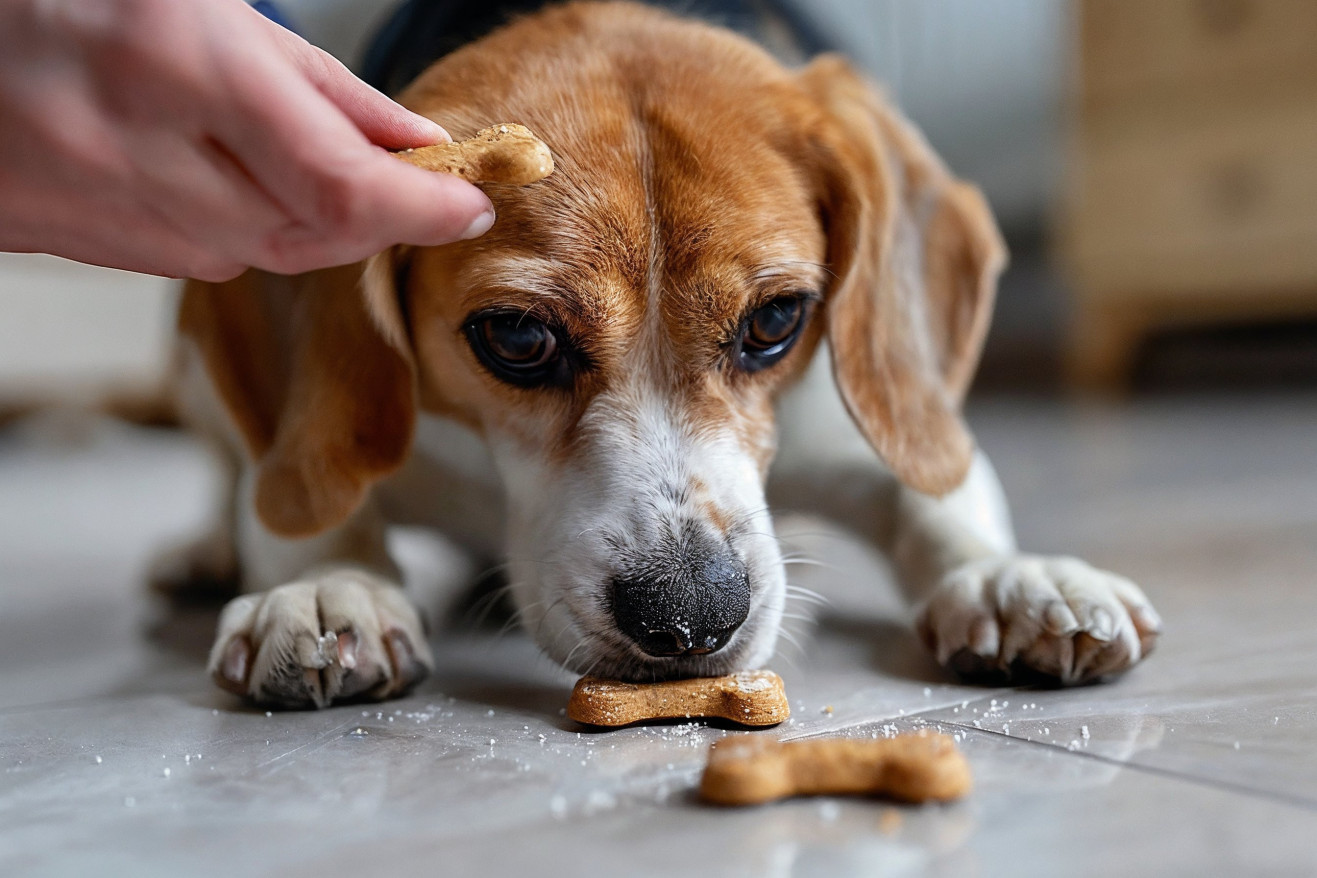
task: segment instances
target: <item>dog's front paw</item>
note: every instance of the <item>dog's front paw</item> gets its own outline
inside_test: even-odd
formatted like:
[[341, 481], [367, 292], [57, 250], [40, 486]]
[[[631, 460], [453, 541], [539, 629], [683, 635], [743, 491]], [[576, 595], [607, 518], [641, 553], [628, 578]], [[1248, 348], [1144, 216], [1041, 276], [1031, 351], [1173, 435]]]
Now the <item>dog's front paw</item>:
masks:
[[223, 609], [208, 668], [217, 685], [265, 706], [289, 708], [325, 707], [336, 701], [386, 699], [403, 694], [428, 674], [433, 663], [418, 614], [397, 586], [360, 570], [343, 568], [264, 592], [235, 598]]
[[918, 629], [923, 640], [940, 663], [969, 678], [987, 679], [1041, 675], [1071, 685], [1129, 669], [1154, 648], [1161, 626], [1160, 618], [1135, 583], [1072, 558], [1021, 555], [973, 562], [953, 571], [940, 584], [918, 617]]

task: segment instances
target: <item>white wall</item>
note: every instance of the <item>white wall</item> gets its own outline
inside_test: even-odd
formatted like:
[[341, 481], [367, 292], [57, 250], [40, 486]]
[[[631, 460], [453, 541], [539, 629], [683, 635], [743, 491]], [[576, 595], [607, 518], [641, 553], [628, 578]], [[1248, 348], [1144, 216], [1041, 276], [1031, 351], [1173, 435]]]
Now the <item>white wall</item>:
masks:
[[886, 85], [956, 172], [984, 186], [997, 213], [1008, 224], [1027, 224], [1040, 218], [1050, 204], [1059, 171], [1063, 101], [1066, 90], [1070, 44], [1070, 6], [1063, 0], [796, 0], [818, 16], [825, 31]]
[[148, 384], [155, 381], [167, 365], [176, 281], [84, 265], [44, 255], [0, 253], [0, 409], [10, 400], [58, 389], [76, 394], [109, 385]]

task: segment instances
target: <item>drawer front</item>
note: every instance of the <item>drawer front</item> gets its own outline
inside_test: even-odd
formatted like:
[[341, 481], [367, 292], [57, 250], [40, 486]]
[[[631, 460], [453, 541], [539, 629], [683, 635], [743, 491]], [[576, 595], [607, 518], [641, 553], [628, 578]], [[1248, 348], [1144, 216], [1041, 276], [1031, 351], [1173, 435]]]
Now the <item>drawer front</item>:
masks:
[[1222, 117], [1218, 107], [1198, 114], [1183, 106], [1166, 106], [1160, 111], [1110, 113], [1088, 119], [1081, 150], [1071, 182], [1067, 248], [1082, 285], [1108, 288], [1227, 293], [1244, 288], [1317, 286], [1317, 101], [1250, 104]]
[[1165, 92], [1241, 81], [1317, 83], [1317, 3], [1312, 0], [1086, 0], [1080, 6], [1081, 74], [1086, 101], [1097, 105], [1112, 99], [1128, 99], [1136, 93]]

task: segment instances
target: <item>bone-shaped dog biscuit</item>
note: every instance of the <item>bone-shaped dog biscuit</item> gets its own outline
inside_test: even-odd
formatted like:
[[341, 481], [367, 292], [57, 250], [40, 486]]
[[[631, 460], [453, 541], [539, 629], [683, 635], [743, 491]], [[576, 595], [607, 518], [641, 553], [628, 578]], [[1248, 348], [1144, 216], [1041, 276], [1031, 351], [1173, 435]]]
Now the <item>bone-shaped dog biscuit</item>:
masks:
[[769, 670], [753, 670], [715, 678], [696, 678], [645, 684], [634, 684], [587, 676], [578, 681], [569, 700], [566, 716], [579, 722], [602, 726], [621, 726], [643, 721], [688, 718], [718, 718], [747, 726], [766, 726], [778, 724], [788, 718], [790, 712], [781, 678]]
[[552, 154], [546, 145], [523, 125], [508, 123], [484, 129], [469, 139], [416, 148], [394, 153], [400, 158], [423, 169], [456, 175], [472, 183], [501, 183], [522, 185], [537, 181], [549, 175], [554, 169]]
[[830, 738], [783, 742], [762, 736], [735, 736], [712, 743], [700, 788], [701, 798], [720, 805], [759, 804], [790, 796], [860, 794], [881, 795], [908, 802], [943, 801], [959, 798], [969, 792], [972, 782], [968, 764], [950, 737], [940, 734], [904, 734], [888, 739], [862, 739]]

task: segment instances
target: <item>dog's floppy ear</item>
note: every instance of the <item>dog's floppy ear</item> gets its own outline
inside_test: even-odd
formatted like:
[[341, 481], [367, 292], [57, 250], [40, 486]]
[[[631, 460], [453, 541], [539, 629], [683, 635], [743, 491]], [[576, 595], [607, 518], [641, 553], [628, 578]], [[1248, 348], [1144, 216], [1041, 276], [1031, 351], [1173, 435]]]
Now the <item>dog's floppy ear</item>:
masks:
[[823, 157], [823, 214], [828, 233], [829, 263], [836, 276], [826, 302], [828, 334], [836, 380], [849, 412], [877, 452], [904, 483], [919, 491], [941, 495], [960, 485], [968, 472], [974, 444], [959, 411], [972, 377], [988, 325], [997, 278], [1005, 262], [1005, 249], [985, 201], [977, 189], [952, 177], [919, 133], [886, 102], [875, 88], [839, 58], [825, 55], [801, 72], [801, 83], [825, 111], [825, 123], [813, 134]]
[[416, 414], [414, 367], [392, 284], [388, 253], [368, 262], [364, 279], [361, 264], [287, 277], [252, 271], [222, 285], [192, 281], [184, 291], [179, 320], [180, 330], [196, 344], [215, 387], [256, 464], [255, 505], [260, 519], [272, 532], [289, 538], [313, 535], [343, 522], [359, 507], [371, 485], [400, 466], [409, 451]]

